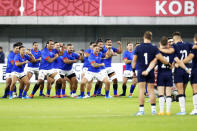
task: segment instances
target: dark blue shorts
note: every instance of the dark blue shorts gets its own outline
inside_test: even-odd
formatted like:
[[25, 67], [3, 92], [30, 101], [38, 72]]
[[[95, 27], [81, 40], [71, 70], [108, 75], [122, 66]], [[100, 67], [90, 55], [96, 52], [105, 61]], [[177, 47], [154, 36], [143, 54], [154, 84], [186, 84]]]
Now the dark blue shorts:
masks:
[[168, 72], [170, 71], [166, 72], [158, 72], [157, 79], [157, 86], [163, 86], [168, 87], [166, 86], [171, 87], [173, 86], [173, 83], [172, 72]]
[[197, 69], [192, 69], [191, 76], [191, 84], [197, 84]]
[[180, 68], [176, 68], [174, 74], [174, 82], [177, 83], [182, 83], [187, 84], [189, 80], [189, 74], [184, 70]]
[[147, 76], [143, 76], [142, 73], [144, 70], [142, 71], [143, 70], [138, 70], [137, 76], [138, 82], [143, 82], [150, 83], [154, 83], [155, 81], [154, 71], [153, 70], [149, 72], [149, 75]]

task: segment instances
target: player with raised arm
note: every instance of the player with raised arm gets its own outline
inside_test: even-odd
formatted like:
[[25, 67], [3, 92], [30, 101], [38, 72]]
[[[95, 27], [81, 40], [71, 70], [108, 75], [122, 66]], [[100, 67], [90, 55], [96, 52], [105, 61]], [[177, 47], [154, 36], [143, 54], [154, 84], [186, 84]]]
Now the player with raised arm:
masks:
[[111, 96], [109, 96], [110, 83], [107, 77], [107, 76], [102, 75], [100, 71], [100, 67], [103, 66], [105, 66], [103, 62], [102, 64], [101, 61], [102, 57], [105, 57], [105, 55], [100, 52], [100, 49], [96, 44], [93, 49], [93, 52], [89, 55], [88, 59], [91, 65], [88, 69], [87, 73], [86, 73], [81, 82], [80, 90], [81, 92], [79, 99], [84, 98], [84, 92], [86, 84], [87, 83], [91, 83], [91, 80], [92, 82], [93, 78], [95, 78], [99, 81], [103, 82], [105, 85], [105, 98], [111, 98]]

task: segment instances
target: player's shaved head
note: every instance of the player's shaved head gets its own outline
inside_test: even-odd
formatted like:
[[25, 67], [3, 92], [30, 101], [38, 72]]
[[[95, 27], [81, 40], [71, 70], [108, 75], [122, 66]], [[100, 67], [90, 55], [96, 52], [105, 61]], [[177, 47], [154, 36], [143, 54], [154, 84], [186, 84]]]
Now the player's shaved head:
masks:
[[151, 42], [152, 38], [152, 32], [150, 31], [146, 31], [144, 34], [144, 38], [150, 40]]
[[162, 46], [166, 46], [168, 43], [168, 38], [165, 36], [162, 37], [160, 42]]

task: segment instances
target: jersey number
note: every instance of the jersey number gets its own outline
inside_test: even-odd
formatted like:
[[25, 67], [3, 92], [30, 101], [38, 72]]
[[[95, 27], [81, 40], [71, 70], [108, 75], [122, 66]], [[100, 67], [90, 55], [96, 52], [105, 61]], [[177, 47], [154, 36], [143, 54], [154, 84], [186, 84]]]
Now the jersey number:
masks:
[[[169, 63], [169, 56], [164, 56], [164, 57]], [[168, 67], [164, 64], [162, 64], [161, 68], [166, 68]]]
[[185, 50], [181, 50], [180, 52], [182, 56], [181, 55], [181, 60], [182, 60], [187, 57], [187, 51]]
[[148, 63], [148, 53], [144, 53], [145, 61], [146, 66]]

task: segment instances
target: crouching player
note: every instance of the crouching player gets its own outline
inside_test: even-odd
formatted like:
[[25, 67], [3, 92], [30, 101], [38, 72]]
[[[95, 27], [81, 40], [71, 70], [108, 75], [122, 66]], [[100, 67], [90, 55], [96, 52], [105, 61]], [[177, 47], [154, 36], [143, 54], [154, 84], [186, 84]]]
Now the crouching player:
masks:
[[[16, 55], [14, 59], [14, 63], [12, 75], [12, 82], [10, 88], [10, 94], [9, 99], [13, 99], [13, 94], [14, 88], [18, 79], [19, 79], [20, 85], [19, 94], [19, 98], [22, 97], [22, 99], [28, 99], [27, 93], [29, 89], [30, 84], [29, 79], [26, 75], [26, 73], [24, 71], [25, 66], [29, 61], [34, 62], [35, 62], [35, 58], [34, 57], [31, 53], [29, 49], [28, 52], [25, 52], [25, 48], [24, 46], [20, 46], [19, 49], [19, 54]], [[24, 85], [25, 86], [24, 93], [23, 91]]]
[[110, 83], [107, 77], [107, 76], [102, 75], [100, 71], [100, 67], [103, 66], [105, 66], [103, 62], [102, 64], [101, 61], [102, 57], [104, 57], [104, 54], [100, 53], [100, 48], [96, 45], [94, 45], [93, 50], [93, 52], [89, 55], [88, 60], [90, 62], [91, 66], [88, 67], [88, 71], [87, 72], [83, 78], [81, 82], [81, 84], [80, 89], [81, 93], [79, 98], [84, 98], [84, 92], [86, 85], [87, 82], [89, 84], [93, 79], [94, 78], [95, 78], [100, 81], [104, 83], [105, 85], [105, 98], [111, 98], [113, 97], [109, 96]]

